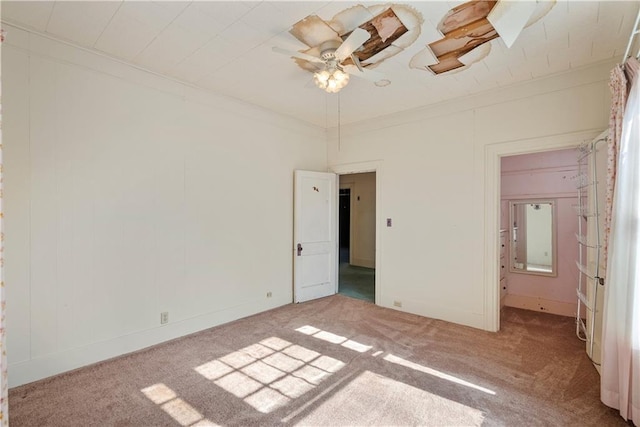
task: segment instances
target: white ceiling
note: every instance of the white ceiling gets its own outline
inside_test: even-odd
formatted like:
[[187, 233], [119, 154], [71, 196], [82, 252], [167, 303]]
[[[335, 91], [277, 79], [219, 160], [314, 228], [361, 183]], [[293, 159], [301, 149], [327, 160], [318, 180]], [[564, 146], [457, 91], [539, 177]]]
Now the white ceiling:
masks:
[[[295, 50], [307, 48], [287, 32], [294, 23], [312, 13], [328, 21], [338, 12], [357, 4], [368, 6], [375, 2], [327, 1], [123, 1], [2, 1], [2, 21], [37, 31], [219, 93], [236, 98], [324, 127], [335, 126], [337, 95], [327, 94], [310, 84], [312, 74], [299, 68], [291, 58], [271, 51], [272, 46]], [[499, 38], [491, 42], [491, 53], [484, 59], [459, 73], [439, 75], [409, 68], [409, 59], [436, 38], [435, 27], [449, 9], [464, 2], [458, 1], [436, 1], [410, 2], [397, 1], [412, 6], [422, 14], [424, 21], [420, 38], [403, 52], [385, 61], [375, 70], [384, 72], [392, 82], [388, 87], [377, 87], [370, 82], [354, 78], [340, 93], [340, 118], [342, 123], [353, 122], [423, 106], [565, 71], [614, 58], [622, 58], [640, 3], [636, 1], [558, 1], [548, 14], [536, 23], [525, 29], [509, 50]]]

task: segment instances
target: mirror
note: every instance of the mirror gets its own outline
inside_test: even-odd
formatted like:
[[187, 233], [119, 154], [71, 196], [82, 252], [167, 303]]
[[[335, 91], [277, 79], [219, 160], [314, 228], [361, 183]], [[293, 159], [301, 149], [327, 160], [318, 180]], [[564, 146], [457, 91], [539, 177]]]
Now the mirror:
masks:
[[519, 200], [510, 202], [510, 272], [553, 276], [557, 276], [556, 249], [556, 227], [555, 200]]

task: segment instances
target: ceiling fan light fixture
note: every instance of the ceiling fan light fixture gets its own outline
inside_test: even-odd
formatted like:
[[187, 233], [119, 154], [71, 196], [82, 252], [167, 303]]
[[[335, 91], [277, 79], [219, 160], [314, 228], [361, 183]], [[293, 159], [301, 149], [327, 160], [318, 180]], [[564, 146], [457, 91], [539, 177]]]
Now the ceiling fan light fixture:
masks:
[[328, 68], [318, 72], [314, 73], [313, 80], [317, 87], [324, 90], [329, 93], [336, 93], [346, 86], [349, 80], [349, 74], [337, 68]]

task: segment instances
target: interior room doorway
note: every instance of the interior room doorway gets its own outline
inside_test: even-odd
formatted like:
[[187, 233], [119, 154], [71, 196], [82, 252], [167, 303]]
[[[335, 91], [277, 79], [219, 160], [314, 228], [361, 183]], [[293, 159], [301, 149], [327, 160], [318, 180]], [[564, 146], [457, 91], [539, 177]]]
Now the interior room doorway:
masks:
[[376, 205], [376, 172], [371, 172], [340, 175], [339, 180], [339, 264], [338, 293], [367, 301], [375, 302]]
[[576, 313], [576, 301], [578, 245], [575, 237], [578, 233], [578, 217], [574, 208], [578, 203], [575, 179], [570, 178], [578, 175], [577, 151], [574, 147], [560, 150], [552, 150], [501, 157], [500, 247], [500, 281], [501, 305], [571, 317]]

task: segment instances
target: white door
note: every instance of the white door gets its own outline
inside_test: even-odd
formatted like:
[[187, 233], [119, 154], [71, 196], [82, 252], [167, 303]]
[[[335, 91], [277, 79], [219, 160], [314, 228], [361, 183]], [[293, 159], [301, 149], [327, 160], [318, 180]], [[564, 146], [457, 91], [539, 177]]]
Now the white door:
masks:
[[293, 250], [294, 262], [294, 303], [302, 302], [335, 294], [337, 290], [337, 186], [336, 174], [331, 173], [311, 172], [297, 170], [294, 176], [294, 246]]

